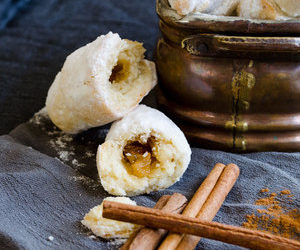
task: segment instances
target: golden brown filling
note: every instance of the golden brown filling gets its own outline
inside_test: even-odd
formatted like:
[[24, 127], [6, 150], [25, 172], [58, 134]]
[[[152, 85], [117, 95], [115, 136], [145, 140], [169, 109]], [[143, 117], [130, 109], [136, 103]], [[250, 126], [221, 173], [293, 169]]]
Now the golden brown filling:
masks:
[[131, 142], [128, 143], [124, 148], [123, 152], [125, 160], [129, 163], [127, 169], [129, 173], [138, 177], [144, 177], [150, 174], [152, 169], [152, 163], [156, 160], [154, 156], [152, 154], [152, 148], [153, 142], [151, 138], [149, 138], [146, 144], [143, 144], [137, 141]]
[[112, 83], [116, 83], [120, 82], [124, 80], [128, 77], [129, 71], [129, 62], [125, 60], [119, 60], [117, 63], [116, 67], [115, 65], [110, 76], [109, 81]]

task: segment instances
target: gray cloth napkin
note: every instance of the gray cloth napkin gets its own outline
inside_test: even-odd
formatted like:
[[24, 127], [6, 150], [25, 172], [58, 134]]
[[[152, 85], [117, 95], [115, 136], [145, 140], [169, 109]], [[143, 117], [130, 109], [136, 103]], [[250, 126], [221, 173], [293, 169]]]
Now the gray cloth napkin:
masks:
[[[82, 226], [80, 222], [85, 214], [94, 206], [100, 204], [103, 198], [110, 195], [103, 190], [98, 178], [95, 160], [95, 153], [98, 145], [104, 141], [109, 125], [101, 128], [96, 128], [74, 136], [68, 135], [62, 132], [54, 126], [43, 109], [33, 117], [30, 121], [19, 126], [11, 132], [9, 136], [0, 136], [0, 194], [0, 248], [10, 249], [117, 249], [121, 244], [120, 240], [108, 241], [93, 237], [88, 229]], [[227, 164], [232, 162], [240, 166], [241, 173], [239, 178], [217, 215], [214, 221], [240, 226], [245, 220], [246, 214], [254, 213], [259, 206], [252, 205], [260, 196], [260, 189], [268, 187], [273, 193], [285, 189], [290, 189], [295, 196], [293, 198], [294, 206], [299, 208], [299, 169], [300, 153], [277, 153], [273, 152], [244, 154], [241, 155], [197, 148], [193, 148], [192, 160], [187, 170], [180, 181], [166, 190], [145, 195], [137, 196], [132, 198], [140, 205], [153, 206], [161, 195], [178, 192], [190, 198], [213, 167], [215, 163], [220, 162]], [[238, 247], [223, 243], [206, 239], [202, 239], [196, 248], [201, 249], [238, 249]]]

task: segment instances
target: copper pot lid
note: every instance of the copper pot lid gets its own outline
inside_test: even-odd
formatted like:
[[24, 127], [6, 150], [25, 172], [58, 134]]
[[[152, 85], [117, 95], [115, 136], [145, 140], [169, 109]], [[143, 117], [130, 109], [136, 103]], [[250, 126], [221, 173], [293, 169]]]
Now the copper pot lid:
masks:
[[244, 19], [240, 17], [230, 16], [219, 16], [211, 15], [200, 13], [192, 13], [188, 15], [184, 16], [180, 16], [177, 12], [170, 7], [167, 0], [156, 0], [156, 9], [157, 13], [161, 20], [168, 24], [177, 28], [188, 29], [197, 29], [202, 32], [232, 32], [237, 33], [256, 34], [267, 33], [272, 34], [289, 35], [287, 34], [300, 35], [300, 19], [294, 19], [283, 21], [264, 20]]

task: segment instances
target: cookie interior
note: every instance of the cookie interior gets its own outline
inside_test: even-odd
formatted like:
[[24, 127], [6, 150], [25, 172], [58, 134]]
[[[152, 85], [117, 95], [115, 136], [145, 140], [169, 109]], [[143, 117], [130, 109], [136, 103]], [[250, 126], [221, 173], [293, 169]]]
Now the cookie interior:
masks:
[[145, 50], [142, 44], [138, 42], [131, 41], [124, 39], [121, 42], [120, 50], [114, 53], [115, 58], [114, 63], [110, 65], [111, 69], [109, 77], [109, 85], [111, 93], [110, 98], [112, 98], [112, 102], [116, 109], [122, 110], [126, 110], [137, 105], [142, 98], [152, 87], [153, 76], [152, 70], [153, 70], [144, 58], [144, 54]]

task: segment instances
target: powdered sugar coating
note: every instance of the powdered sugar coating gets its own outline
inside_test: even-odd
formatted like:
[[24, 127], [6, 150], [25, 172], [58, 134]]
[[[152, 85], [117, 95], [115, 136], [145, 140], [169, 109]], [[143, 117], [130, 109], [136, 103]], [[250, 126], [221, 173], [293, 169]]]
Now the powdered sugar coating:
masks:
[[[77, 133], [92, 127], [100, 126], [116, 120], [120, 118], [134, 108], [142, 99], [156, 84], [156, 73], [154, 63], [144, 59], [138, 58], [144, 55], [140, 48], [142, 44], [122, 39], [116, 34], [110, 32], [106, 35], [102, 35], [94, 41], [78, 49], [68, 56], [61, 71], [57, 75], [52, 85], [49, 90], [46, 102], [46, 107], [49, 115], [54, 124], [67, 133]], [[133, 50], [137, 48], [141, 54], [135, 57], [140, 68], [135, 69], [139, 72], [133, 72], [138, 75], [134, 82], [136, 86], [132, 91], [127, 94], [121, 94], [114, 88], [109, 80], [112, 73], [113, 68], [117, 63], [119, 55], [123, 49]]]
[[[181, 130], [167, 117], [161, 112], [152, 108], [140, 104], [138, 107], [127, 115], [121, 120], [114, 123], [111, 128], [106, 138], [106, 142], [99, 146], [97, 154], [97, 163], [98, 171], [103, 187], [110, 193], [116, 195], [126, 195], [130, 196], [149, 192], [164, 189], [172, 185], [179, 180], [185, 171], [190, 161], [191, 155], [191, 150], [187, 141]], [[123, 148], [128, 142], [137, 140], [142, 143], [146, 143], [149, 137], [155, 138], [155, 143], [153, 149], [157, 162], [156, 166], [150, 175], [143, 177], [138, 177], [131, 174], [127, 171], [123, 161]]]

